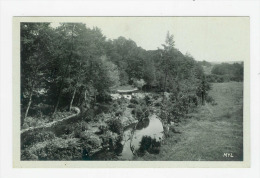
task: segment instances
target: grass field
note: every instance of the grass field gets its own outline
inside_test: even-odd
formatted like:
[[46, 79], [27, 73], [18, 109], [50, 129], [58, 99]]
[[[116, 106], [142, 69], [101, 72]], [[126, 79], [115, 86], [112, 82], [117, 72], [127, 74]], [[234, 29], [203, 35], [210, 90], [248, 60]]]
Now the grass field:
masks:
[[[207, 102], [205, 106], [201, 106], [196, 112], [191, 113], [185, 118], [183, 118], [181, 123], [175, 128], [182, 133], [180, 134], [170, 133], [170, 135], [165, 141], [161, 148], [160, 153], [156, 155], [148, 154], [140, 158], [136, 158], [136, 160], [158, 160], [181, 161], [243, 161], [243, 82], [230, 82], [228, 83], [214, 83], [210, 92], [209, 95], [213, 97], [217, 104], [218, 105], [212, 105]], [[223, 155], [226, 153], [232, 154], [232, 156]]]

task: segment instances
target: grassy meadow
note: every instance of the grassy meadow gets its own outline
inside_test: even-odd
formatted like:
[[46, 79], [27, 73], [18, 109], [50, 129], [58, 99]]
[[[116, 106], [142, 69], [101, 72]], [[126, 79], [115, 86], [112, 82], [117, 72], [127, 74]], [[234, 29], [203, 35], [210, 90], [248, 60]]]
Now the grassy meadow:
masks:
[[[136, 160], [158, 160], [181, 161], [243, 161], [243, 82], [230, 82], [228, 83], [213, 83], [212, 88], [209, 94], [215, 101], [213, 104], [207, 103], [188, 115], [182, 119], [182, 122], [175, 126], [174, 129], [181, 133], [175, 133], [171, 132], [162, 145], [160, 153], [157, 155], [147, 154], [142, 157], [136, 158]], [[224, 153], [232, 153], [231, 157], [224, 156]]]

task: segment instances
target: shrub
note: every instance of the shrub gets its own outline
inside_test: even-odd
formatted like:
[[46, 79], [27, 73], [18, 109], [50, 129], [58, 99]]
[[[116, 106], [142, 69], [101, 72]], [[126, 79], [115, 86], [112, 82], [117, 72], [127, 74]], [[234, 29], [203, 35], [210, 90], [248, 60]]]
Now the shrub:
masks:
[[21, 153], [21, 160], [38, 160], [38, 156], [36, 156], [36, 155], [31, 153], [30, 151], [26, 150], [22, 150]]
[[109, 113], [110, 109], [110, 105], [106, 104], [99, 104], [95, 112], [96, 114], [105, 113]]
[[141, 107], [136, 107], [136, 108], [132, 110], [132, 115], [136, 116], [138, 118], [142, 117], [143, 113], [141, 109], [139, 108]]
[[139, 99], [139, 105], [141, 106], [145, 106], [146, 108], [146, 101], [143, 99]]
[[89, 109], [84, 113], [83, 117], [85, 121], [90, 121], [94, 119], [95, 115], [95, 111], [93, 109]]
[[21, 129], [25, 129], [29, 128], [29, 125], [26, 123], [24, 123], [22, 127], [21, 128]]
[[146, 95], [144, 98], [144, 100], [146, 104], [146, 105], [150, 105], [152, 102], [152, 98], [150, 96]]
[[127, 100], [123, 97], [119, 98], [121, 99], [116, 100], [119, 106], [120, 105], [127, 103]]
[[62, 125], [55, 127], [55, 133], [57, 137], [58, 135], [58, 137], [65, 134], [65, 135], [69, 135], [73, 133], [76, 127], [76, 124], [62, 124]]
[[93, 120], [95, 122], [103, 121], [105, 118], [105, 114], [103, 113], [96, 115]]
[[139, 102], [137, 98], [133, 97], [130, 101], [130, 103], [135, 104], [139, 104]]
[[206, 100], [205, 98], [206, 102], [207, 102], [213, 105], [217, 105], [217, 104], [213, 97], [209, 96], [206, 96]]
[[145, 118], [149, 118], [148, 117], [150, 113], [149, 109], [145, 106], [141, 106], [139, 105], [134, 109], [132, 111], [132, 115], [134, 116], [139, 120], [141, 120]]
[[163, 121], [167, 123], [168, 121], [168, 113], [165, 111], [161, 111], [160, 113], [160, 117]]
[[131, 113], [133, 115], [135, 115], [136, 111], [136, 108], [132, 110]]
[[21, 141], [21, 147], [22, 149], [26, 147], [28, 147], [39, 142], [42, 142], [55, 138], [55, 134], [53, 132], [49, 131], [42, 131], [40, 132], [30, 132], [25, 135], [22, 136]]
[[85, 122], [86, 121], [82, 121], [78, 123], [79, 129], [80, 131], [80, 128], [82, 132], [83, 131], [89, 130], [89, 123]]
[[117, 107], [118, 109], [119, 105], [116, 101], [115, 103], [113, 103], [112, 107], [116, 109]]
[[105, 148], [109, 148], [111, 150], [115, 149], [117, 147], [118, 141], [119, 143], [122, 139], [118, 134], [110, 131], [105, 132], [102, 136], [101, 134], [100, 138], [102, 139], [102, 147]]
[[162, 106], [161, 102], [156, 102], [155, 104], [154, 102], [154, 106], [159, 107], [160, 107]]
[[24, 120], [25, 127], [27, 125], [29, 127], [35, 127], [40, 125], [44, 125], [45, 124], [47, 120], [46, 120], [43, 118], [28, 117], [27, 116]]
[[98, 95], [97, 94], [96, 100], [97, 98], [97, 102], [108, 102], [112, 101], [111, 95], [107, 93], [102, 93]]
[[123, 131], [123, 127], [121, 121], [118, 119], [111, 119], [107, 121], [108, 126], [109, 130], [115, 133], [119, 134]]
[[89, 126], [87, 122], [83, 121], [76, 123], [73, 131], [74, 133], [74, 137], [76, 138], [80, 138], [81, 131], [82, 132], [89, 130]]
[[128, 108], [136, 108], [136, 105], [131, 103], [128, 105]]
[[153, 99], [156, 100], [160, 98], [160, 95], [156, 93], [153, 94]]
[[86, 142], [90, 145], [91, 145], [92, 148], [97, 148], [101, 146], [101, 141], [99, 137], [91, 132], [85, 131], [83, 132], [81, 132], [80, 138]]
[[72, 138], [74, 139], [67, 139], [55, 138], [57, 139], [50, 140], [36, 144], [24, 151], [21, 158], [24, 160], [30, 160], [34, 159], [43, 160], [81, 160], [82, 158], [82, 151], [78, 139]]
[[121, 110], [119, 110], [115, 112], [115, 116], [122, 116], [123, 115], [123, 111]]
[[99, 128], [100, 132], [97, 134], [102, 134], [108, 131], [108, 127], [105, 123], [101, 123], [98, 128]]
[[138, 156], [142, 156], [144, 155], [146, 151], [150, 153], [154, 153], [158, 154], [160, 150], [159, 151], [160, 143], [161, 142], [157, 142], [156, 139], [152, 138], [149, 136], [143, 136], [141, 141], [140, 146], [137, 152]]

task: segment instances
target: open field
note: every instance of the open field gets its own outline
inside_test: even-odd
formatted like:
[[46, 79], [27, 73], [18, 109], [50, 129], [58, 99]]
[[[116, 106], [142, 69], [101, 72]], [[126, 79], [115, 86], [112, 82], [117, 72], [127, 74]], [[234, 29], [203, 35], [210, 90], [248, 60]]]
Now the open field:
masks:
[[[200, 107], [196, 112], [190, 113], [187, 117], [183, 118], [181, 123], [175, 128], [182, 133], [181, 134], [171, 133], [169, 137], [165, 140], [158, 155], [147, 154], [143, 157], [135, 159], [140, 160], [158, 160], [181, 161], [243, 161], [243, 82], [230, 82], [228, 83], [214, 83], [210, 92], [209, 95], [214, 98], [217, 105], [212, 105], [208, 103], [204, 106]], [[223, 154], [232, 152], [232, 156], [228, 157]]]

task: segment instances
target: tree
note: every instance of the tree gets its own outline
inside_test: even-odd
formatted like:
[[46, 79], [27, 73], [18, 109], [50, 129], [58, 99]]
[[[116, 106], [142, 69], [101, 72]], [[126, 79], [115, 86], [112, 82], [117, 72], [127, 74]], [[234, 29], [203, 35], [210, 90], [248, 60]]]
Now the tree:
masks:
[[64, 33], [60, 33], [64, 35], [63, 38], [65, 38], [64, 42], [68, 42], [66, 45], [70, 55], [66, 56], [67, 60], [65, 63], [65, 69], [63, 70], [63, 74], [61, 75], [61, 79], [60, 86], [58, 90], [58, 96], [57, 101], [55, 105], [53, 115], [56, 113], [59, 105], [62, 94], [62, 92], [64, 84], [65, 77], [67, 76], [70, 65], [73, 57], [74, 43], [74, 39], [76, 34], [75, 33], [75, 24], [71, 23], [73, 24], [67, 23], [69, 24], [62, 24], [62, 26], [57, 30], [60, 30]]
[[120, 79], [120, 83], [123, 85], [128, 84], [132, 84], [131, 78], [135, 78], [140, 79], [144, 77], [145, 62], [147, 54], [145, 50], [137, 46], [135, 42], [133, 40], [124, 38], [125, 37], [119, 37], [119, 38], [112, 41], [111, 40], [106, 43], [106, 55], [108, 59], [116, 65], [118, 66], [119, 75]]
[[142, 90], [143, 86], [147, 83], [142, 79], [138, 80], [139, 79], [133, 79], [133, 82], [136, 87], [141, 90]]
[[[164, 74], [164, 81], [163, 92], [166, 92], [167, 82], [167, 78], [171, 70], [171, 73], [173, 73], [175, 69], [174, 66], [174, 62], [175, 58], [174, 53], [174, 43], [175, 43], [173, 39], [173, 35], [170, 35], [169, 31], [168, 33], [167, 31], [166, 41], [165, 39], [165, 44], [163, 44], [164, 49], [162, 50], [161, 57], [162, 57], [161, 66], [162, 69]], [[165, 95], [163, 95], [163, 102], [165, 98]], [[170, 76], [173, 77], [175, 76]]]
[[26, 102], [27, 100], [27, 104], [24, 116], [21, 121], [23, 125], [23, 118], [26, 118], [29, 112], [35, 94], [39, 94], [43, 92], [42, 88], [45, 84], [47, 70], [48, 70], [47, 66], [50, 62], [49, 59], [51, 55], [50, 43], [51, 35], [52, 37], [50, 26], [49, 28], [49, 23], [21, 23], [21, 83], [22, 83], [21, 87], [22, 103]]

